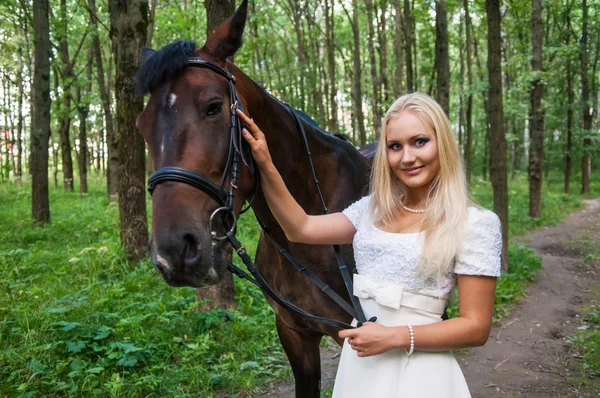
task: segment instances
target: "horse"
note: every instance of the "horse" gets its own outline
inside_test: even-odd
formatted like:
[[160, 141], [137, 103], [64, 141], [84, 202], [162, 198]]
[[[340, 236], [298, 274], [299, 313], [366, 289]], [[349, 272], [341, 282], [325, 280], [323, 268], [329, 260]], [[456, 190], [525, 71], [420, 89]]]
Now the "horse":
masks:
[[[322, 131], [304, 118], [297, 118], [281, 103], [229, 61], [241, 46], [247, 11], [247, 0], [244, 0], [234, 14], [214, 31], [201, 47], [190, 41], [176, 41], [156, 51], [145, 48], [141, 65], [136, 77], [138, 90], [150, 95], [147, 105], [137, 119], [136, 127], [147, 142], [155, 169], [176, 168], [204, 176], [209, 186], [230, 187], [232, 216], [238, 218], [245, 202], [249, 202], [263, 229], [256, 250], [255, 265], [276, 292], [304, 310], [319, 316], [347, 322], [353, 319], [291, 266], [272, 241], [277, 242], [342, 297], [349, 299], [335, 259], [334, 250], [329, 246], [310, 246], [288, 241], [269, 209], [259, 183], [260, 179], [242, 140], [233, 139], [235, 120], [230, 116], [228, 105], [239, 106], [261, 127], [268, 141], [273, 161], [291, 193], [308, 214], [321, 214], [322, 207], [312, 172], [306, 145], [311, 149], [314, 172], [319, 179], [323, 198], [330, 212], [341, 211], [366, 193], [368, 179], [366, 159], [348, 142]], [[149, 244], [152, 262], [169, 285], [199, 287], [218, 283], [226, 270], [225, 265], [232, 251], [230, 243], [221, 239], [215, 249], [215, 235], [223, 236], [235, 222], [216, 217], [222, 199], [218, 193], [185, 183], [185, 175], [179, 174], [180, 179], [162, 181], [152, 186], [152, 224]], [[341, 346], [336, 327], [308, 320], [292, 313], [265, 295], [276, 315], [276, 325], [279, 338], [293, 371], [296, 397], [319, 397], [321, 376], [319, 344], [323, 336], [329, 335]], [[242, 158], [237, 181], [231, 181], [231, 154], [233, 144]], [[353, 270], [354, 259], [351, 245], [343, 245], [341, 251], [344, 260]], [[203, 67], [190, 67], [189, 59], [201, 60]], [[299, 122], [305, 131], [306, 142], [299, 130]], [[233, 84], [237, 98], [231, 98]]]

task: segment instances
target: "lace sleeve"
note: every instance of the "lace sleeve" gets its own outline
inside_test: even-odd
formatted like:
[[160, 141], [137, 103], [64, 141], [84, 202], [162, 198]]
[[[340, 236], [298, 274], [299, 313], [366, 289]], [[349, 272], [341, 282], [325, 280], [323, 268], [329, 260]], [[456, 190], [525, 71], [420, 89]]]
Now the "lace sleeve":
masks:
[[454, 271], [457, 274], [474, 275], [500, 277], [501, 263], [502, 237], [500, 220], [496, 214], [488, 210], [482, 210], [471, 208], [469, 216], [469, 228], [464, 246], [457, 259]]
[[370, 196], [366, 196], [352, 204], [341, 212], [352, 222], [352, 223], [357, 231], [363, 217], [369, 210]]

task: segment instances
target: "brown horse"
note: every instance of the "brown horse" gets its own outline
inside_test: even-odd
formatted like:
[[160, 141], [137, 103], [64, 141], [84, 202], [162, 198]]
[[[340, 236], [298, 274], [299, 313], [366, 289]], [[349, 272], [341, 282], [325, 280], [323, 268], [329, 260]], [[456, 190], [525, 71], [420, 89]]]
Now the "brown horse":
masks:
[[[196, 56], [217, 65], [235, 76], [235, 88], [245, 111], [263, 130], [268, 140], [273, 160], [291, 193], [308, 214], [320, 214], [322, 210], [303, 139], [296, 121], [288, 109], [226, 59], [240, 49], [248, 2], [244, 0], [234, 15], [220, 26], [200, 48], [191, 42], [174, 42], [157, 51], [146, 50], [143, 63], [138, 74], [138, 87], [142, 92], [151, 94], [147, 106], [137, 119], [137, 127], [148, 143], [155, 169], [174, 166], [203, 175], [216, 184], [227, 181], [231, 120], [228, 110], [230, 92], [228, 79], [208, 68], [188, 67], [186, 60]], [[152, 261], [169, 285], [195, 287], [218, 283], [225, 269], [224, 264], [231, 247], [225, 242], [215, 254], [211, 237], [212, 227], [224, 234], [225, 222], [210, 226], [210, 215], [220, 206], [215, 197], [182, 182], [165, 181], [154, 187], [152, 202], [152, 236], [150, 242]], [[330, 212], [340, 211], [365, 194], [368, 183], [365, 160], [354, 147], [340, 138], [323, 132], [305, 120], [303, 124], [325, 201]], [[294, 316], [267, 297], [276, 314], [276, 323], [279, 337], [293, 370], [297, 397], [320, 397], [320, 372], [319, 343], [323, 335], [330, 335], [340, 344], [335, 328]], [[244, 202], [254, 197], [252, 208], [272, 238], [286, 249], [304, 265], [342, 296], [348, 298], [336, 263], [333, 249], [328, 246], [311, 246], [289, 242], [269, 210], [259, 184], [248, 168], [240, 164], [240, 173], [233, 203], [234, 214], [238, 216]], [[348, 322], [350, 317], [289, 264], [263, 232], [257, 247], [256, 264], [265, 279], [277, 293], [312, 314]], [[342, 251], [345, 261], [353, 267], [354, 261], [351, 246], [345, 246]]]

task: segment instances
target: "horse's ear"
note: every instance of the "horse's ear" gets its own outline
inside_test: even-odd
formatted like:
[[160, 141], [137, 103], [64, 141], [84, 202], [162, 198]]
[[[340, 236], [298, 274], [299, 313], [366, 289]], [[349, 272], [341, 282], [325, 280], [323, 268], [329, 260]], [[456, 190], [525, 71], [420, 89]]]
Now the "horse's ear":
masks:
[[209, 54], [219, 60], [224, 62], [229, 57], [233, 56], [241, 46], [243, 33], [247, 15], [248, 0], [243, 0], [234, 15], [221, 24], [210, 36], [202, 48], [201, 51]]
[[142, 63], [144, 63], [157, 52], [151, 48], [145, 47], [142, 50]]

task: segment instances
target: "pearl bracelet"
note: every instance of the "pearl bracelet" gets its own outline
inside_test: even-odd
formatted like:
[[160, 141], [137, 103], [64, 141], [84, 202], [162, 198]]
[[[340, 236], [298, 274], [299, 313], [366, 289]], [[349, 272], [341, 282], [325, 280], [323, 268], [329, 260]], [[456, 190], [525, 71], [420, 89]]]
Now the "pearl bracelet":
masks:
[[410, 341], [409, 351], [407, 353], [408, 356], [412, 355], [414, 352], [414, 346], [415, 348], [414, 341], [414, 333], [412, 325], [407, 325], [409, 331]]

